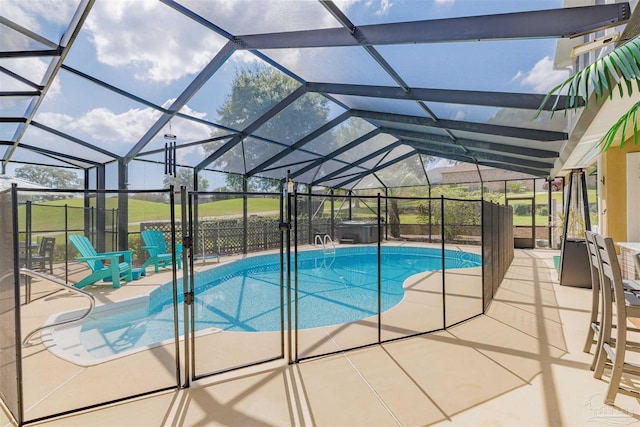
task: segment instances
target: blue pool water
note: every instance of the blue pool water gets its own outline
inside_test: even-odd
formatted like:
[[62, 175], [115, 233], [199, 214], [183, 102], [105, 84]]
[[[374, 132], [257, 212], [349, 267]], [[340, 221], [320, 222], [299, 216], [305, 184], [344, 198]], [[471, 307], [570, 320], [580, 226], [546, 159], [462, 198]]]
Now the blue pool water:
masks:
[[[338, 248], [327, 252], [320, 250], [300, 252], [298, 259], [298, 328], [310, 328], [351, 322], [377, 314], [377, 298], [378, 276], [376, 247]], [[279, 254], [249, 257], [195, 274], [195, 301], [194, 306], [196, 331], [215, 327], [226, 331], [279, 331], [281, 326]], [[172, 287], [169, 282], [151, 293], [146, 307], [129, 310], [120, 310], [112, 316], [102, 316], [83, 324], [81, 338], [86, 349], [107, 346], [111, 352], [125, 351], [174, 338], [173, 320]], [[382, 311], [386, 311], [400, 302], [404, 295], [403, 282], [409, 277], [421, 272], [442, 269], [441, 251], [437, 249], [409, 247], [382, 247], [381, 299]], [[446, 269], [474, 267], [481, 265], [480, 255], [460, 251], [446, 250], [445, 255]], [[184, 311], [181, 306], [178, 311], [181, 317]], [[100, 343], [95, 340], [96, 335], [100, 337]]]

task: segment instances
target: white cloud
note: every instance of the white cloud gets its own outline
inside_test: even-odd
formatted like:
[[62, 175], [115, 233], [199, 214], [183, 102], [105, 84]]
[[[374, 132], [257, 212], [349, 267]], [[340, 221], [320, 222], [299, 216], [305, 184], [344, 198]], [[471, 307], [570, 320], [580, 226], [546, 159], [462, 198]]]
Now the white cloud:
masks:
[[[35, 1], [17, 1], [3, 0], [1, 3], [3, 17], [37, 34], [41, 33], [45, 24], [52, 23], [60, 27], [68, 25], [68, 19], [73, 13], [73, 4], [69, 1], [61, 1], [57, 2], [49, 0]], [[0, 33], [0, 45], [3, 49], [8, 51], [17, 50], [41, 49], [48, 48], [36, 41], [31, 39], [17, 31], [4, 27]], [[57, 43], [60, 41], [51, 39], [50, 42]]]
[[511, 82], [514, 82], [520, 79], [523, 75], [522, 71], [518, 71], [515, 76], [511, 79]]
[[449, 6], [453, 5], [456, 1], [457, 0], [434, 0], [434, 4], [437, 6]]
[[125, 143], [129, 144], [136, 143], [154, 121], [160, 116], [159, 112], [150, 108], [138, 109], [133, 109], [120, 113], [115, 113], [107, 108], [95, 108], [76, 118], [68, 115], [55, 113], [39, 113], [37, 119], [44, 124], [81, 138], [89, 137], [94, 141], [112, 145]]
[[[113, 151], [113, 147], [126, 145], [131, 147], [138, 142], [148, 129], [160, 116], [159, 112], [150, 108], [131, 109], [118, 114], [107, 108], [95, 108], [76, 118], [67, 114], [51, 113], [42, 113], [38, 114], [37, 120], [46, 125], [77, 137], [104, 144], [106, 149]], [[171, 132], [178, 136], [178, 144], [187, 142], [205, 139], [211, 136], [212, 128], [204, 124], [182, 119], [177, 119], [171, 122]], [[201, 146], [194, 146], [178, 150], [178, 160], [183, 161], [190, 155], [196, 154], [201, 157], [205, 154]], [[181, 111], [186, 114], [198, 118], [206, 118], [207, 114], [193, 110], [186, 105]], [[169, 132], [169, 125], [153, 139], [163, 141], [163, 134]], [[176, 99], [168, 99], [162, 107], [170, 106]]]
[[[178, 144], [206, 139], [210, 137], [214, 129], [205, 124], [192, 121], [185, 119], [176, 119], [171, 121], [171, 132], [177, 136]], [[205, 153], [201, 145], [197, 145], [177, 150], [178, 162], [185, 162], [189, 156], [194, 153], [203, 158]], [[186, 105], [181, 109], [181, 113], [197, 118], [206, 119], [207, 113], [195, 111]], [[169, 133], [169, 125], [167, 125], [161, 133], [154, 138], [157, 139], [163, 139], [164, 133]], [[168, 107], [176, 99], [169, 99], [162, 107]]]
[[464, 111], [460, 110], [458, 110], [455, 115], [454, 118], [454, 120], [461, 121], [465, 118], [466, 115]]
[[85, 28], [89, 31], [97, 52], [97, 59], [101, 62], [114, 67], [124, 67], [133, 66], [135, 79], [167, 83], [187, 75], [199, 72], [210, 60], [223, 44], [225, 40], [184, 17], [156, 0], [121, 0], [117, 1], [96, 2], [88, 19]]
[[[42, 30], [41, 21], [62, 25], [67, 25], [76, 8], [78, 2], [73, 0], [2, 0], [2, 15], [7, 18], [28, 29], [37, 32]], [[60, 40], [51, 40], [57, 42]]]
[[379, 16], [388, 14], [389, 11], [393, 5], [393, 3], [389, 0], [381, 0], [379, 9], [375, 11], [375, 14]]
[[75, 119], [73, 117], [65, 114], [57, 113], [46, 112], [44, 113], [39, 113], [36, 118], [38, 122], [50, 127], [55, 128], [59, 128], [67, 126]]
[[524, 73], [520, 71], [512, 78], [512, 81], [520, 80], [521, 86], [530, 87], [535, 91], [541, 93], [547, 92], [568, 77], [570, 73], [566, 70], [554, 70], [553, 60], [548, 56], [546, 56], [539, 61], [538, 61], [530, 71]]

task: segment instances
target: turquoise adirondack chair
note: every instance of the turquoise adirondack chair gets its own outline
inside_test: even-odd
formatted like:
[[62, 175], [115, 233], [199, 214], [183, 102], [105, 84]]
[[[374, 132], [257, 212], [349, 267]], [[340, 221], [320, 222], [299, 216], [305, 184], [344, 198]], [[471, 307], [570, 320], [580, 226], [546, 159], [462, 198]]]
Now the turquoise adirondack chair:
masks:
[[[147, 251], [149, 255], [149, 259], [143, 263], [142, 268], [145, 269], [152, 264], [154, 264], [156, 274], [158, 272], [160, 266], [164, 267], [171, 266], [172, 262], [172, 256], [171, 245], [166, 244], [162, 231], [148, 229], [141, 232], [141, 236], [145, 245], [141, 248]], [[181, 258], [182, 248], [182, 244], [176, 244], [176, 260], [178, 269], [180, 269], [182, 262]]]
[[[119, 288], [122, 277], [127, 282], [132, 281], [132, 272], [131, 255], [133, 251], [123, 251], [115, 252], [97, 253], [89, 239], [82, 235], [70, 235], [69, 240], [80, 255], [76, 260], [86, 262], [93, 272], [74, 285], [77, 288], [82, 288], [90, 284], [95, 283], [100, 280], [113, 283], [113, 288]], [[106, 259], [111, 263], [107, 266], [103, 263]], [[125, 262], [120, 262], [121, 256]]]

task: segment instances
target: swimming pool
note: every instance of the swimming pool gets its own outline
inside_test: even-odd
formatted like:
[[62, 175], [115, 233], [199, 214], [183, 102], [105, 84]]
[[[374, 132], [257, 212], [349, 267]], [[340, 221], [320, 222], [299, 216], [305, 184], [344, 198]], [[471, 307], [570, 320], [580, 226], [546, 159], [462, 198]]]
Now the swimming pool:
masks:
[[[297, 273], [298, 277], [298, 328], [303, 329], [353, 322], [377, 314], [378, 290], [377, 246], [364, 246], [299, 252]], [[279, 331], [281, 326], [279, 254], [249, 257], [196, 273], [194, 307], [196, 331], [217, 330], [237, 332], [254, 332]], [[104, 357], [156, 344], [174, 337], [172, 284], [168, 283], [151, 292], [143, 301], [130, 301], [127, 306], [109, 312], [92, 314], [92, 319], [75, 326], [83, 348], [94, 357]], [[397, 305], [404, 296], [403, 284], [408, 277], [426, 271], [442, 269], [441, 249], [406, 247], [381, 247], [381, 306], [383, 312]], [[448, 249], [445, 253], [445, 269], [476, 267], [481, 265], [481, 255]], [[181, 322], [184, 309], [180, 307], [178, 311]], [[182, 293], [178, 299], [182, 305]]]

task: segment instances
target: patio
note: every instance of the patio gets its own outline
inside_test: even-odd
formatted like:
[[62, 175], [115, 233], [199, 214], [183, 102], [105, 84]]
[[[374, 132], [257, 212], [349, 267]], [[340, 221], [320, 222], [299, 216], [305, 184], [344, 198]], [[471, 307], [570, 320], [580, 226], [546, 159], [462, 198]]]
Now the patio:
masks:
[[[589, 369], [592, 355], [582, 352], [592, 298], [585, 272], [567, 248], [582, 249], [585, 228], [635, 246], [640, 238], [639, 147], [631, 132], [605, 132], [615, 122], [629, 130], [640, 104], [631, 88], [639, 88], [640, 10], [638, 1], [545, 0], [538, 2], [382, 1], [200, 0], [55, 0], [42, 7], [39, 1], [7, 0], [0, 17], [0, 146], [0, 241], [6, 249], [0, 264], [0, 425], [285, 425], [355, 426], [390, 425], [629, 425], [640, 420], [640, 400], [618, 394], [614, 407], [603, 404], [609, 377], [597, 381]], [[346, 323], [298, 329], [299, 291], [318, 282], [299, 279], [298, 247], [306, 249], [321, 237], [316, 249], [326, 257], [326, 242], [348, 243], [378, 243], [375, 263], [356, 250], [353, 277], [377, 276], [376, 299], [367, 294], [357, 301], [377, 301], [376, 309]], [[407, 244], [441, 249], [441, 265], [397, 282], [402, 302], [383, 311], [382, 247]], [[46, 255], [59, 286], [85, 285], [100, 307], [89, 318], [98, 328], [73, 325], [65, 339], [56, 338], [57, 329], [35, 334], [32, 346], [21, 341], [32, 330], [86, 306], [87, 300], [28, 279], [17, 270]], [[151, 252], [140, 236], [149, 229], [162, 232], [167, 249], [185, 248], [181, 272], [176, 265], [122, 285], [93, 284], [90, 270], [112, 280], [140, 269]], [[270, 264], [250, 264], [254, 276], [238, 279], [221, 292], [214, 279], [200, 287], [216, 291], [204, 298], [193, 289], [197, 271], [256, 252], [278, 254]], [[94, 252], [129, 251], [127, 261], [107, 272], [99, 264], [80, 264], [69, 240], [80, 234]], [[252, 328], [249, 321], [275, 312], [280, 330]], [[242, 297], [250, 286], [278, 291], [252, 305]], [[466, 250], [482, 263], [445, 267], [451, 251], [463, 262]], [[126, 355], [90, 364], [93, 350], [117, 353], [122, 345]], [[632, 85], [624, 95], [604, 82], [609, 75]], [[590, 83], [560, 88], [561, 81], [589, 74]], [[331, 285], [351, 290], [358, 287], [337, 272]], [[342, 225], [369, 222], [367, 230], [335, 232]], [[637, 277], [628, 254], [622, 253], [624, 275]], [[108, 310], [124, 312], [125, 322], [100, 315]], [[602, 59], [614, 57], [617, 65], [603, 70]], [[242, 318], [242, 332], [224, 328]], [[553, 262], [562, 250], [560, 279]], [[623, 376], [623, 382], [640, 389], [638, 381]], [[224, 301], [238, 301], [229, 316]], [[326, 300], [331, 290], [315, 287]], [[44, 238], [56, 245], [47, 253]], [[199, 309], [211, 318], [195, 318]]]
[[[288, 366], [278, 362], [197, 381], [188, 389], [163, 393], [46, 422], [44, 425], [124, 426], [199, 425], [457, 425], [515, 426], [519, 425], [582, 426], [590, 424], [633, 424], [640, 416], [640, 407], [635, 399], [619, 394], [614, 408], [601, 403], [608, 382], [594, 379], [590, 370], [591, 355], [582, 352], [590, 298], [590, 290], [558, 286], [552, 258], [556, 251], [518, 251], [509, 271], [486, 314], [445, 331], [358, 350]], [[92, 384], [86, 384], [85, 393], [91, 394]], [[82, 399], [72, 395], [66, 399]]]

